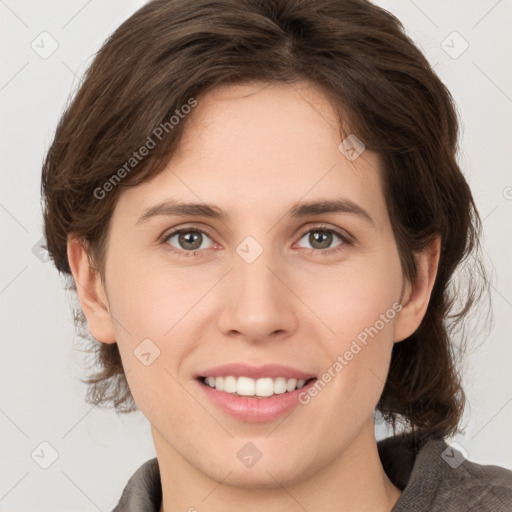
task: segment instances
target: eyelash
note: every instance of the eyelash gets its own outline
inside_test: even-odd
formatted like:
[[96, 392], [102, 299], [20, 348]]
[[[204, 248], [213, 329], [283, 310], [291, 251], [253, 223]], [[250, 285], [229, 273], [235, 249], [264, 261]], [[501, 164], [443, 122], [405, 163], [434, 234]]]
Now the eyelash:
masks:
[[[299, 240], [303, 238], [307, 233], [318, 231], [330, 233], [333, 233], [341, 239], [342, 243], [334, 248], [324, 249], [310, 249], [311, 254], [318, 253], [321, 255], [329, 255], [337, 252], [343, 250], [346, 245], [353, 245], [353, 241], [345, 234], [338, 230], [325, 225], [319, 225], [308, 229], [302, 232], [299, 237]], [[172, 237], [178, 234], [190, 232], [196, 232], [206, 234], [210, 239], [212, 238], [207, 231], [190, 226], [178, 229], [170, 232], [163, 235], [162, 242], [166, 247], [166, 249], [180, 256], [191, 257], [199, 255], [201, 258], [206, 250], [202, 249], [194, 251], [179, 250], [168, 244], [168, 242]]]

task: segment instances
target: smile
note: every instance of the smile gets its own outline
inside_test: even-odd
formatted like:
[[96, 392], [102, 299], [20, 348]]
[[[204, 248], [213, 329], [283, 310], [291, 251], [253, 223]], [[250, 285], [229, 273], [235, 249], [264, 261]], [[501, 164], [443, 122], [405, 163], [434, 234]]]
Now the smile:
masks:
[[228, 375], [224, 377], [220, 376], [215, 377], [211, 376], [207, 377], [201, 377], [200, 380], [206, 385], [219, 391], [240, 396], [249, 397], [260, 398], [287, 393], [300, 389], [312, 379], [301, 379], [280, 377], [274, 378], [267, 377], [255, 379], [245, 376], [241, 376], [237, 377]]

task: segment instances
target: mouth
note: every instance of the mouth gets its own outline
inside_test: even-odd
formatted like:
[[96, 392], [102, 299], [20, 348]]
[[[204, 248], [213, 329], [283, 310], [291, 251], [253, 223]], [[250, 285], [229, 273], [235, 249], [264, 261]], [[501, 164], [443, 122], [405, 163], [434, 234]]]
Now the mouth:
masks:
[[226, 375], [224, 376], [200, 376], [196, 379], [203, 385], [221, 392], [241, 397], [261, 399], [268, 398], [278, 395], [288, 394], [301, 389], [318, 379], [314, 377], [306, 378], [289, 378], [281, 376], [275, 377], [252, 378], [247, 376], [240, 376]]
[[[300, 399], [301, 395], [308, 392], [309, 388], [318, 380], [314, 377], [306, 378], [265, 377], [253, 378], [242, 375], [237, 376], [227, 375], [223, 376], [201, 376], [196, 379], [197, 384], [206, 399], [219, 410], [237, 420], [246, 423], [261, 423], [274, 421], [290, 413], [302, 403]], [[308, 412], [313, 409], [305, 408]]]
[[[315, 374], [286, 365], [270, 363], [259, 365], [254, 365], [243, 361], [239, 361], [202, 369], [195, 376], [195, 380], [199, 388], [199, 392], [215, 407], [220, 411], [240, 421], [247, 423], [259, 423], [273, 421], [289, 413], [303, 403], [300, 398], [317, 380]], [[306, 410], [311, 411], [311, 407]]]

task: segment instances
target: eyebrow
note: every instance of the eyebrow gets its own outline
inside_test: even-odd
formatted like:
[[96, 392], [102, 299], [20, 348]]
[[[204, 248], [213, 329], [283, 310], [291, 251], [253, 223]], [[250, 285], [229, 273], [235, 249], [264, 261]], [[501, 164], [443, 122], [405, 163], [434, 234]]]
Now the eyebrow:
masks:
[[[214, 205], [205, 203], [188, 203], [175, 200], [169, 200], [146, 209], [136, 223], [138, 225], [148, 221], [149, 219], [160, 216], [169, 216], [173, 215], [186, 217], [199, 216], [216, 219], [226, 222], [229, 216], [220, 208]], [[305, 202], [300, 202], [294, 205], [283, 217], [290, 217], [301, 218], [315, 215], [333, 213], [346, 213], [358, 216], [372, 225], [375, 225], [374, 220], [367, 211], [352, 201], [345, 199], [335, 199], [331, 200], [325, 200]]]

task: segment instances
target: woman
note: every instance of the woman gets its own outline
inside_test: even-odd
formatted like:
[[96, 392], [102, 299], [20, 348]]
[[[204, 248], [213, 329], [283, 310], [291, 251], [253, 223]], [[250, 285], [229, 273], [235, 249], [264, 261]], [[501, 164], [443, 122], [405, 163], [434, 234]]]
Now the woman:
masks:
[[[452, 98], [395, 17], [365, 0], [198, 0], [154, 0], [144, 6], [118, 28], [100, 50], [58, 128], [43, 168], [44, 219], [48, 250], [58, 270], [73, 278], [85, 324], [95, 343], [101, 371], [89, 379], [91, 404], [112, 404], [120, 411], [140, 410], [150, 422], [157, 457], [144, 464], [129, 481], [115, 511], [339, 510], [404, 511], [443, 510], [512, 510], [512, 473], [502, 468], [475, 464], [444, 440], [457, 432], [465, 403], [447, 324], [455, 301], [449, 283], [457, 266], [477, 250], [480, 222], [470, 190], [456, 162], [458, 127]], [[395, 428], [395, 436], [376, 443], [373, 411], [377, 410]], [[476, 297], [476, 287], [458, 316], [460, 322]]]

